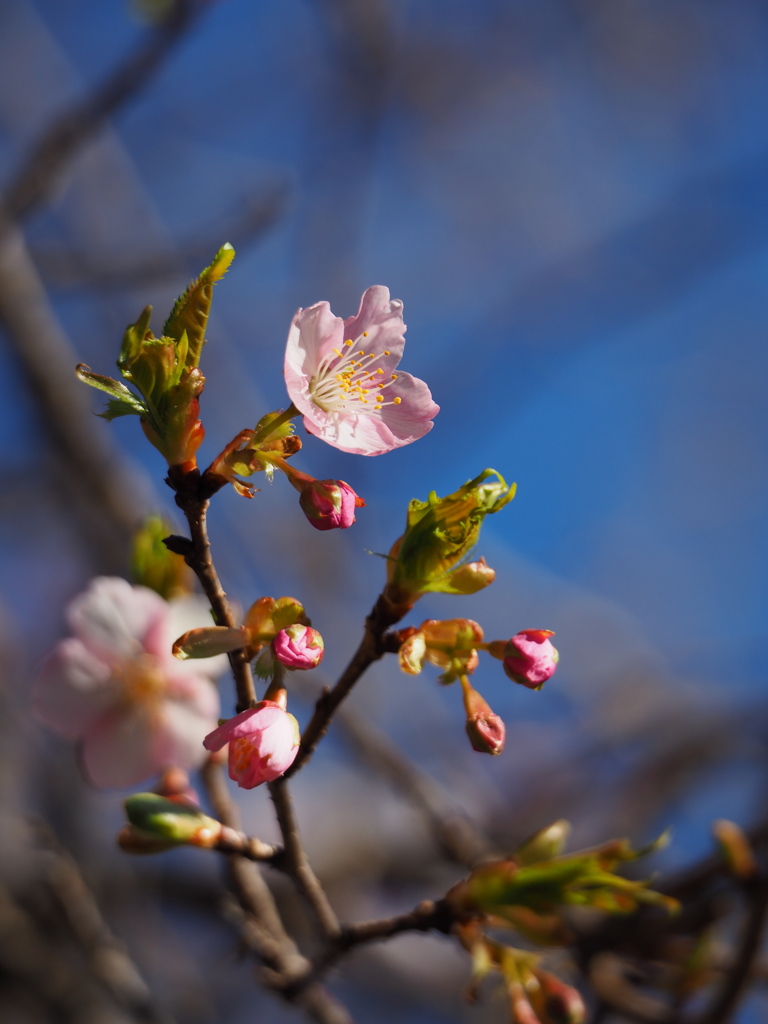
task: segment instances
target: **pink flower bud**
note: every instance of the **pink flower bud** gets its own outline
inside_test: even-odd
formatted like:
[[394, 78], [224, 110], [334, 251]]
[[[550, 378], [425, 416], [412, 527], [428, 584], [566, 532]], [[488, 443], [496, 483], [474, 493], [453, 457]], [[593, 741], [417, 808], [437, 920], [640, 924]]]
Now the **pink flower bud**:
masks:
[[216, 751], [229, 744], [228, 759], [229, 775], [241, 788], [250, 789], [263, 783], [275, 780], [289, 768], [297, 755], [300, 737], [297, 720], [273, 701], [262, 701], [254, 708], [249, 709], [226, 721], [204, 739], [203, 743], [206, 749]]
[[559, 656], [549, 639], [554, 633], [548, 630], [523, 630], [509, 640], [504, 650], [503, 664], [506, 675], [514, 681], [529, 688], [538, 690], [555, 672]]
[[318, 631], [310, 627], [300, 624], [296, 624], [287, 627], [279, 632], [272, 642], [272, 650], [276, 658], [286, 667], [290, 669], [313, 669], [322, 661], [324, 654], [324, 643], [322, 637]]
[[345, 481], [326, 480], [324, 481], [314, 480], [301, 490], [300, 505], [311, 525], [317, 529], [323, 531], [338, 528], [349, 528], [355, 521], [355, 509], [366, 504]]
[[502, 719], [494, 713], [481, 694], [472, 688], [465, 675], [462, 679], [463, 698], [467, 717], [466, 724], [466, 731], [474, 751], [496, 755], [502, 752], [505, 741], [505, 725]]
[[473, 749], [478, 752], [483, 752], [493, 755], [501, 753], [505, 742], [505, 725], [502, 719], [495, 713], [491, 712], [466, 720], [466, 731]]

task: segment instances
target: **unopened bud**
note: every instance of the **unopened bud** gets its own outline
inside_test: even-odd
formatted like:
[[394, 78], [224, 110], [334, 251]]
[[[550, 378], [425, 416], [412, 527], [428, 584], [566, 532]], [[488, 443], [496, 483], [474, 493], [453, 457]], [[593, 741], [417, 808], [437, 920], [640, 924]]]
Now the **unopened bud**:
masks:
[[406, 530], [390, 551], [388, 573], [389, 584], [401, 604], [403, 595], [410, 594], [413, 601], [425, 592], [470, 593], [491, 582], [488, 567], [480, 563], [460, 564], [476, 543], [485, 517], [500, 510], [514, 496], [514, 485], [509, 487], [496, 471], [488, 469], [450, 495], [440, 498], [433, 492], [425, 502], [414, 499], [409, 503]]
[[495, 714], [482, 696], [471, 687], [466, 677], [462, 677], [462, 684], [465, 708], [467, 714], [466, 731], [474, 751], [497, 755], [503, 751], [505, 740], [505, 726], [503, 720]]
[[[506, 675], [514, 681], [528, 688], [538, 690], [555, 672], [559, 658], [558, 653], [548, 638], [555, 634], [549, 630], [529, 630], [521, 631], [509, 640], [505, 646], [503, 664]], [[495, 644], [491, 644], [488, 649], [495, 648]]]
[[318, 631], [310, 627], [300, 624], [294, 624], [280, 631], [274, 639], [271, 646], [273, 654], [282, 665], [290, 669], [311, 669], [317, 667], [323, 659], [324, 653], [324, 643], [322, 637]]
[[489, 709], [489, 713], [481, 713], [466, 720], [466, 731], [473, 749], [478, 752], [482, 752], [494, 755], [500, 754], [504, 748], [505, 738], [505, 725], [502, 719]]
[[[140, 793], [127, 798], [124, 805], [129, 824], [129, 830], [126, 840], [140, 843], [144, 840], [175, 845], [189, 844], [208, 847], [214, 846], [221, 832], [221, 824], [203, 813], [196, 805], [151, 793]], [[121, 845], [126, 848], [122, 840]]]
[[573, 987], [568, 985], [552, 973], [536, 969], [534, 973], [541, 987], [541, 999], [544, 1009], [544, 1014], [547, 1024], [582, 1024], [586, 1017], [586, 1008], [580, 993]]
[[257, 600], [248, 611], [245, 618], [245, 626], [249, 634], [251, 644], [258, 649], [265, 644], [270, 643], [281, 630], [295, 624], [310, 625], [309, 620], [306, 616], [303, 605], [297, 600], [287, 596], [276, 599], [269, 597], [264, 597]]
[[172, 648], [172, 652], [175, 657], [181, 660], [205, 658], [213, 657], [233, 651], [246, 646], [249, 642], [249, 633], [244, 626], [236, 627], [211, 626], [195, 628], [184, 634], [175, 641]]
[[488, 566], [483, 557], [480, 560], [462, 564], [450, 572], [443, 582], [443, 592], [465, 595], [473, 594], [491, 584], [495, 579], [496, 574], [495, 570]]
[[514, 859], [522, 865], [528, 865], [551, 859], [558, 856], [562, 853], [571, 830], [570, 823], [564, 819], [560, 819], [537, 831], [522, 843], [515, 851], [513, 855]]
[[366, 504], [345, 481], [327, 480], [314, 480], [303, 488], [300, 495], [300, 506], [311, 525], [321, 531], [325, 531], [338, 528], [343, 529], [350, 527], [356, 520], [355, 509]]

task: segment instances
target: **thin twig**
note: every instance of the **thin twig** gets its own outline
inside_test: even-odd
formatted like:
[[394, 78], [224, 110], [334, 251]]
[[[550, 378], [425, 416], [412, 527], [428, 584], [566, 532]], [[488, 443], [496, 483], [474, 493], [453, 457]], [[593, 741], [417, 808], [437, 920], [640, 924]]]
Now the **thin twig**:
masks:
[[339, 922], [323, 888], [312, 868], [303, 846], [288, 785], [283, 777], [269, 784], [269, 790], [273, 801], [285, 848], [285, 857], [281, 865], [294, 880], [297, 887], [311, 908], [325, 938], [333, 940], [340, 934]]
[[93, 93], [58, 116], [37, 142], [5, 190], [4, 206], [8, 216], [18, 220], [46, 200], [52, 192], [63, 169], [81, 147], [104, 127], [110, 117], [149, 84], [207, 4], [202, 0], [177, 0], [170, 15], [148, 33], [136, 51], [121, 65]]
[[229, 854], [236, 854], [250, 861], [268, 863], [278, 866], [284, 858], [285, 852], [281, 846], [264, 842], [256, 837], [249, 836], [225, 825], [216, 843], [210, 848], [218, 852]]
[[382, 594], [366, 619], [363, 639], [347, 667], [332, 689], [325, 690], [317, 702], [311, 719], [303, 733], [298, 755], [284, 777], [289, 778], [299, 770], [309, 759], [329, 727], [335, 712], [368, 667], [383, 656], [386, 650], [384, 638], [387, 629], [400, 620], [407, 609], [395, 604]]
[[450, 797], [435, 779], [431, 778], [401, 753], [385, 734], [352, 708], [346, 705], [337, 715], [337, 724], [360, 758], [393, 784], [423, 815], [439, 848], [449, 860], [470, 868], [484, 858], [498, 853], [489, 837], [452, 804]]
[[[243, 936], [265, 966], [262, 978], [266, 985], [292, 1003], [303, 1008], [308, 1015], [319, 1024], [353, 1024], [348, 1012], [311, 977], [312, 965], [299, 951], [285, 931], [273, 897], [258, 867], [239, 856], [233, 854], [229, 859], [231, 880], [245, 917]], [[240, 824], [237, 809], [229, 796], [219, 763], [211, 759], [203, 769], [203, 781], [216, 817], [224, 824], [238, 832]]]
[[265, 189], [262, 194], [240, 200], [231, 214], [219, 219], [215, 226], [178, 240], [173, 251], [164, 250], [108, 254], [104, 252], [93, 253], [86, 248], [41, 246], [32, 248], [33, 257], [44, 278], [60, 288], [136, 289], [142, 287], [154, 287], [167, 280], [174, 281], [188, 275], [188, 267], [206, 266], [224, 237], [239, 251], [250, 246], [267, 233], [278, 221], [285, 211], [288, 195], [287, 183], [278, 181]]
[[423, 901], [414, 910], [388, 918], [342, 926], [337, 937], [316, 957], [306, 978], [296, 984], [295, 988], [300, 988], [302, 984], [309, 984], [322, 978], [339, 959], [352, 949], [370, 943], [384, 940], [405, 932], [420, 932], [437, 931], [448, 935], [456, 921], [456, 913], [446, 901]]

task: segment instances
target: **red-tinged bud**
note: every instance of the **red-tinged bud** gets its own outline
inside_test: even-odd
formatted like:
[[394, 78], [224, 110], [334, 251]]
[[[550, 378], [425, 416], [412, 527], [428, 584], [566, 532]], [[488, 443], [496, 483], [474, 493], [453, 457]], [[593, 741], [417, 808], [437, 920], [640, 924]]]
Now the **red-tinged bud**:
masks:
[[[548, 630], [523, 630], [510, 639], [505, 646], [503, 664], [506, 675], [514, 681], [529, 688], [538, 690], [555, 672], [559, 658], [558, 653], [548, 638], [555, 634]], [[496, 644], [489, 644], [489, 652], [495, 654]]]
[[344, 529], [350, 527], [356, 520], [355, 509], [366, 504], [345, 481], [327, 480], [313, 480], [302, 489], [300, 496], [300, 506], [311, 525], [321, 531], [339, 528]]
[[465, 707], [467, 715], [466, 731], [474, 751], [496, 755], [502, 752], [505, 740], [505, 726], [503, 720], [495, 714], [482, 696], [470, 686], [467, 677], [461, 677]]
[[543, 1006], [543, 1012], [547, 1024], [582, 1024], [586, 1017], [586, 1008], [580, 993], [573, 987], [568, 985], [552, 973], [534, 968], [534, 973], [541, 987], [540, 992], [540, 1000]]
[[287, 668], [307, 670], [317, 667], [323, 659], [324, 653], [324, 643], [322, 637], [318, 631], [310, 627], [300, 624], [294, 624], [280, 631], [272, 642], [272, 652], [279, 662]]
[[473, 718], [467, 719], [466, 726], [466, 731], [473, 749], [478, 752], [482, 752], [494, 755], [500, 754], [504, 748], [505, 738], [505, 724], [499, 716], [491, 711], [488, 713], [482, 713]]

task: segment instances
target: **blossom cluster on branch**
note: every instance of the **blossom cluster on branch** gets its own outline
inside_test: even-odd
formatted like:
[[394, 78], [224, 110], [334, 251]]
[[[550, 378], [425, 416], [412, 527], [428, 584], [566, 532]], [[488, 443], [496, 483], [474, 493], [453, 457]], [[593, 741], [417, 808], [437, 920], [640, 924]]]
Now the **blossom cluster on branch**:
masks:
[[[225, 245], [176, 303], [158, 338], [150, 331], [150, 306], [126, 331], [117, 362], [121, 381], [78, 366], [79, 379], [109, 394], [105, 418], [138, 415], [143, 432], [168, 463], [167, 478], [190, 535], [177, 534], [155, 517], [137, 535], [133, 562], [136, 581], [97, 578], [66, 610], [72, 636], [62, 641], [41, 665], [34, 705], [44, 723], [78, 744], [86, 777], [98, 787], [131, 786], [157, 777], [156, 791], [129, 796], [120, 844], [128, 852], [155, 852], [186, 844], [259, 860], [288, 873], [321, 923], [329, 946], [319, 963], [329, 965], [344, 947], [409, 928], [450, 933], [470, 953], [473, 965], [472, 998], [486, 974], [497, 972], [507, 992], [512, 1019], [520, 1024], [579, 1023], [585, 1016], [580, 993], [541, 965], [540, 947], [568, 944], [568, 925], [562, 909], [579, 903], [623, 914], [644, 903], [673, 909], [673, 902], [613, 872], [615, 866], [638, 855], [624, 842], [608, 843], [592, 851], [562, 855], [567, 828], [561, 821], [539, 833], [506, 859], [478, 865], [434, 904], [426, 903], [397, 923], [375, 922], [362, 931], [340, 926], [302, 848], [286, 780], [308, 762], [343, 700], [374, 661], [395, 652], [402, 672], [418, 676], [427, 664], [439, 668], [441, 685], [460, 684], [468, 737], [473, 751], [497, 756], [504, 750], [505, 724], [470, 681], [484, 653], [500, 662], [509, 680], [535, 691], [554, 675], [559, 657], [547, 628], [517, 629], [509, 638], [487, 641], [480, 623], [461, 617], [398, 626], [423, 595], [435, 592], [466, 598], [493, 583], [496, 572], [474, 553], [484, 520], [505, 508], [516, 492], [497, 471], [487, 468], [447, 495], [412, 499], [405, 512], [403, 533], [391, 543], [380, 594], [365, 622], [361, 643], [338, 682], [321, 696], [303, 732], [288, 708], [293, 673], [313, 670], [323, 660], [325, 644], [299, 599], [259, 595], [241, 618], [230, 605], [214, 564], [205, 520], [212, 497], [229, 484], [243, 497], [254, 498], [253, 476], [284, 477], [299, 494], [299, 509], [317, 532], [351, 528], [365, 503], [346, 480], [316, 479], [293, 463], [303, 446], [293, 421], [300, 418], [307, 432], [344, 452], [377, 457], [425, 436], [439, 410], [424, 382], [399, 369], [404, 347], [403, 304], [380, 285], [365, 290], [357, 313], [343, 321], [323, 301], [297, 312], [290, 325], [283, 363], [289, 407], [268, 412], [225, 444], [204, 470], [196, 461], [205, 435], [199, 404], [206, 382], [200, 366], [213, 290], [231, 265], [235, 250]], [[244, 835], [204, 809], [185, 772], [224, 762], [231, 778], [242, 790], [269, 785], [283, 837], [283, 848]], [[235, 688], [236, 715], [220, 720], [216, 685], [228, 660]], [[492, 931], [511, 928], [535, 950], [506, 945]], [[211, 610], [207, 615], [190, 589], [195, 578]], [[322, 968], [309, 964], [306, 977], [313, 978]], [[283, 991], [301, 988], [295, 977]]]

